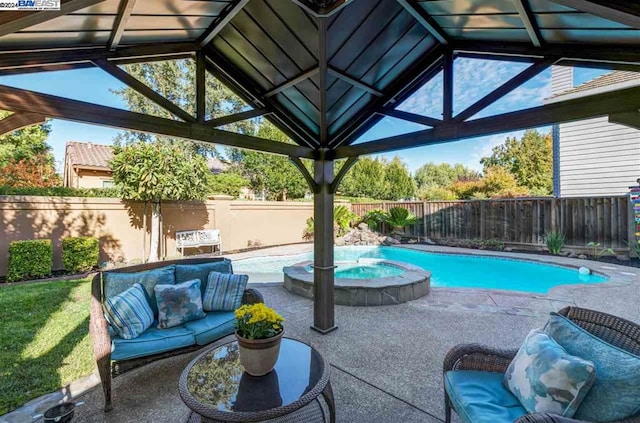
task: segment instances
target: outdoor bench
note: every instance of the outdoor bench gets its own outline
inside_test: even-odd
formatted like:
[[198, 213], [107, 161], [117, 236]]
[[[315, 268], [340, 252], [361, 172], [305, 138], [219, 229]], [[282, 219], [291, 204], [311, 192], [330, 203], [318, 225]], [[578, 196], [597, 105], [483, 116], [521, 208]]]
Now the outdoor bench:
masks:
[[216, 229], [202, 229], [198, 230], [176, 231], [176, 254], [179, 250], [182, 256], [184, 253], [184, 248], [196, 248], [210, 246], [213, 254], [217, 245], [219, 254], [221, 254], [221, 240], [220, 231]]
[[[105, 398], [105, 411], [110, 411], [112, 407], [111, 382], [112, 378], [153, 361], [197, 350], [210, 343], [233, 333], [235, 321], [233, 312], [206, 312], [206, 317], [166, 329], [157, 329], [158, 310], [154, 310], [155, 323], [135, 339], [124, 339], [115, 334], [105, 318], [103, 304], [105, 300], [124, 291], [135, 283], [139, 283], [148, 289], [159, 283], [177, 284], [194, 279], [207, 280], [209, 272], [234, 273], [230, 259], [215, 257], [217, 258], [196, 258], [150, 263], [119, 268], [98, 273], [92, 280], [92, 292], [90, 318], [90, 333], [93, 343], [94, 355], [97, 365]], [[259, 291], [252, 289], [245, 289], [242, 299], [242, 304], [251, 304], [263, 302], [263, 298]], [[204, 290], [205, 282], [200, 289]]]

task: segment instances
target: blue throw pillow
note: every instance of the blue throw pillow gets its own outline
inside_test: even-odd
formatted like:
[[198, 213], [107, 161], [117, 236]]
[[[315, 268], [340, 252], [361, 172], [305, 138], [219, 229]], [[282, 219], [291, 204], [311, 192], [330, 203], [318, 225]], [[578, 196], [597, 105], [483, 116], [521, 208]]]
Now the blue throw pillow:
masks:
[[198, 279], [202, 282], [201, 290], [204, 297], [204, 292], [209, 273], [213, 271], [223, 273], [227, 273], [232, 274], [233, 272], [231, 260], [226, 259], [197, 264], [177, 264], [175, 273], [176, 277], [176, 283], [181, 283], [189, 280]]
[[572, 417], [582, 401], [593, 385], [596, 375], [593, 363], [576, 356], [570, 355], [548, 335], [538, 328], [528, 334], [522, 346], [506, 371], [504, 381], [505, 386], [516, 396], [526, 410], [531, 413], [540, 412], [545, 412], [567, 417]]
[[156, 317], [158, 312], [157, 309], [154, 288], [157, 284], [175, 284], [175, 266], [172, 265], [164, 267], [145, 271], [129, 273], [103, 272], [104, 296], [107, 299], [124, 291], [136, 283], [140, 283], [143, 287], [147, 296], [147, 300]]
[[210, 272], [208, 278], [206, 288], [203, 299], [203, 303], [205, 311], [234, 311], [241, 306], [243, 294], [246, 288], [248, 281], [248, 275], [237, 275], [215, 272]]
[[152, 325], [154, 318], [151, 308], [147, 301], [145, 291], [141, 284], [135, 283], [134, 285], [122, 292], [107, 299], [104, 304], [105, 317], [111, 326], [116, 332], [120, 336], [125, 339], [132, 339], [137, 337]]
[[622, 420], [640, 413], [640, 357], [608, 343], [585, 330], [567, 318], [556, 313], [552, 313], [544, 331], [551, 336], [570, 354], [578, 355], [594, 363], [596, 370], [596, 379], [592, 388], [573, 417], [582, 420], [604, 422]]
[[180, 325], [186, 322], [203, 318], [206, 316], [203, 310], [201, 293], [200, 288], [201, 282], [197, 279], [174, 285], [156, 285], [155, 288], [158, 310], [158, 329], [164, 329]]

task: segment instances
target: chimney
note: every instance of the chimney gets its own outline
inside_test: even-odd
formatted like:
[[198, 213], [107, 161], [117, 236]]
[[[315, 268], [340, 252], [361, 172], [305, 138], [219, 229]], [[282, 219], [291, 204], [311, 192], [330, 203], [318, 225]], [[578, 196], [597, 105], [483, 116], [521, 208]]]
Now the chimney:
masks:
[[573, 67], [567, 66], [561, 66], [553, 65], [552, 68], [552, 95], [554, 95], [572, 88], [574, 87], [573, 76]]

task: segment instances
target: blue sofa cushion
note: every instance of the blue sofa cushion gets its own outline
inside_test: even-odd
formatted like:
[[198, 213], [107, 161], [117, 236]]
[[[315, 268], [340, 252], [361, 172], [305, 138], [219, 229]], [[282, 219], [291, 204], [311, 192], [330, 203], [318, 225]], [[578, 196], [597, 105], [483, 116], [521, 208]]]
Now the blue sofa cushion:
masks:
[[159, 284], [154, 287], [155, 291], [158, 308], [158, 328], [163, 329], [178, 326], [186, 322], [203, 318], [205, 314], [203, 310], [201, 293], [200, 288], [201, 283], [199, 279], [189, 281], [173, 285], [167, 285]]
[[233, 312], [208, 312], [205, 317], [206, 318], [185, 323], [185, 327], [189, 329], [195, 336], [195, 342], [199, 345], [205, 345], [225, 336], [234, 333], [235, 329], [235, 318]]
[[138, 272], [128, 273], [104, 272], [103, 276], [104, 292], [105, 300], [124, 291], [129, 288], [135, 283], [140, 283], [144, 288], [147, 296], [147, 300], [156, 317], [158, 313], [154, 288], [158, 284], [175, 284], [176, 280], [175, 275], [175, 264], [161, 268]]
[[175, 266], [175, 282], [180, 283], [195, 279], [199, 279], [201, 282], [201, 292], [204, 297], [204, 291], [206, 287], [209, 273], [213, 271], [224, 273], [233, 273], [231, 261], [232, 260], [226, 259], [199, 264], [193, 264], [183, 265], [179, 264]]
[[527, 413], [516, 397], [503, 385], [504, 374], [500, 373], [476, 371], [450, 371], [444, 374], [445, 387], [453, 406], [461, 420], [465, 423], [511, 423]]
[[574, 415], [574, 419], [602, 422], [622, 420], [640, 413], [640, 357], [610, 344], [590, 333], [569, 319], [556, 313], [552, 313], [544, 331], [548, 334], [570, 354], [579, 356], [593, 362], [596, 368], [596, 380], [591, 389]]
[[116, 334], [125, 339], [133, 339], [137, 337], [150, 327], [154, 320], [153, 313], [147, 301], [144, 289], [139, 283], [135, 284], [121, 293], [106, 299], [104, 306], [104, 311], [105, 317]]
[[203, 297], [203, 306], [206, 311], [234, 311], [241, 306], [243, 294], [246, 288], [248, 281], [248, 275], [238, 275], [216, 272], [209, 272], [207, 284]]
[[548, 335], [539, 329], [534, 329], [527, 336], [522, 346], [508, 368], [505, 374], [504, 382], [507, 387], [519, 400], [527, 411], [532, 413], [539, 412], [546, 412], [571, 418], [591, 388], [596, 378], [594, 363], [569, 354], [556, 342]]
[[129, 341], [119, 337], [112, 338], [112, 352], [111, 359], [116, 361], [137, 358], [169, 351], [184, 347], [190, 346], [195, 344], [195, 338], [193, 333], [184, 326], [179, 326], [168, 329], [158, 329], [154, 326], [148, 329], [138, 337]]

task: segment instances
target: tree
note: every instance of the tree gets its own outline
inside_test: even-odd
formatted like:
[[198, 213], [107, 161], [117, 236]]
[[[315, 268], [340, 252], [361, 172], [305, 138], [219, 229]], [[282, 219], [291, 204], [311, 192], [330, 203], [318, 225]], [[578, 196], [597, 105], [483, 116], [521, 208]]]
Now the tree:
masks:
[[429, 162], [422, 166], [416, 171], [415, 178], [418, 188], [423, 188], [428, 186], [447, 187], [457, 180], [469, 180], [478, 179], [480, 176], [479, 172], [474, 171], [459, 163], [452, 165], [445, 163], [436, 164], [432, 162]]
[[[287, 157], [253, 151], [233, 149], [228, 149], [228, 155], [236, 164], [245, 178], [249, 180], [249, 185], [255, 192], [265, 191], [268, 198], [273, 200], [284, 201], [290, 198], [302, 198], [309, 189], [307, 184], [299, 170], [291, 163]], [[289, 144], [294, 143], [289, 138], [270, 122], [263, 120], [259, 126], [255, 135], [259, 137]]]
[[223, 172], [214, 175], [210, 175], [208, 179], [208, 189], [210, 194], [224, 194], [238, 197], [242, 189], [249, 186], [250, 181], [236, 170], [232, 170]]
[[114, 155], [110, 165], [113, 172], [113, 179], [123, 199], [152, 203], [152, 219], [150, 249], [148, 261], [157, 261], [159, 243], [161, 210], [160, 205], [162, 200], [199, 200], [204, 198], [208, 191], [206, 183], [209, 172], [204, 157], [188, 150], [184, 150], [177, 146], [167, 142], [143, 142], [139, 141], [125, 145], [115, 144], [114, 149]]
[[[45, 142], [51, 130], [49, 122], [38, 125], [32, 125], [4, 135], [0, 137], [0, 185], [18, 188], [29, 187], [49, 187], [61, 185], [60, 177], [55, 173], [54, 159], [50, 146]], [[0, 120], [12, 114], [5, 111], [0, 111]]]
[[506, 169], [500, 166], [493, 166], [486, 169], [482, 178], [477, 180], [471, 180], [467, 181], [459, 180], [453, 183], [450, 188], [456, 195], [460, 199], [502, 198], [509, 198], [527, 195], [529, 193], [526, 187], [520, 186], [513, 175]]
[[411, 199], [415, 194], [416, 188], [415, 183], [408, 169], [398, 156], [396, 156], [385, 166], [385, 175], [386, 191], [383, 198], [389, 200]]
[[363, 157], [349, 170], [341, 182], [339, 190], [343, 195], [353, 197], [364, 197], [378, 199], [384, 199], [388, 191], [388, 183], [385, 178], [385, 165], [384, 161], [378, 158]]
[[[195, 116], [195, 61], [191, 59], [173, 60], [124, 65], [124, 69], [130, 74], [161, 95]], [[206, 78], [206, 95], [205, 114], [207, 119], [238, 113], [247, 109], [247, 105], [230, 90], [216, 79], [207, 73]], [[132, 111], [170, 119], [174, 118], [172, 114], [128, 86], [121, 89], [111, 91], [122, 97]], [[160, 140], [183, 144], [184, 148], [192, 149], [198, 153], [214, 155], [218, 154], [215, 146], [156, 135], [126, 131], [118, 139], [123, 142]], [[221, 129], [251, 134], [255, 131], [255, 122], [251, 119], [224, 126]]]
[[535, 130], [527, 130], [521, 139], [507, 138], [504, 144], [494, 147], [491, 156], [482, 158], [481, 163], [486, 169], [492, 167], [499, 166], [504, 168], [512, 174], [520, 185], [539, 195], [548, 195], [552, 194], [553, 176], [553, 163], [552, 140], [551, 134], [542, 134]]

